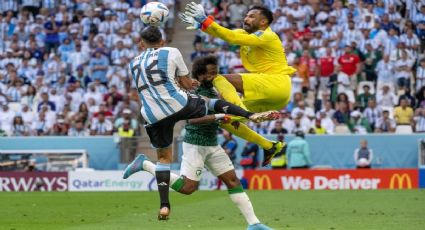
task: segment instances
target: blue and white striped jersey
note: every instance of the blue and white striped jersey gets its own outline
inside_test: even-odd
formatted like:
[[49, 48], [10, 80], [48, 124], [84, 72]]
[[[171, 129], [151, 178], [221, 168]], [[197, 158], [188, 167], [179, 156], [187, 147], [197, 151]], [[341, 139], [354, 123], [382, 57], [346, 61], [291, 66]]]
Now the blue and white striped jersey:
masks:
[[162, 47], [156, 49], [150, 48], [143, 52], [138, 56], [133, 59], [130, 63], [130, 69], [138, 91], [142, 104], [141, 114], [149, 124], [155, 123], [181, 110], [187, 103], [187, 94], [179, 88], [175, 81], [177, 77], [189, 75], [189, 72], [184, 62], [182, 55], [178, 49], [169, 47]]

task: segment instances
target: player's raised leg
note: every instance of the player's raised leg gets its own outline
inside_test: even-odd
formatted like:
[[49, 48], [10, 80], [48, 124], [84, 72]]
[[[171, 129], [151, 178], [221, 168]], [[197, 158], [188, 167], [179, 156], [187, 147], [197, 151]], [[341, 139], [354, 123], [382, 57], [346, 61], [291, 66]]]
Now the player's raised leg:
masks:
[[212, 83], [219, 93], [222, 98], [227, 101], [231, 103], [239, 106], [247, 110], [246, 106], [243, 103], [238, 93], [241, 93], [243, 96], [243, 82], [241, 76], [237, 74], [230, 74], [226, 75], [218, 75], [213, 78]]
[[[214, 56], [205, 56], [207, 57], [202, 57], [195, 60], [192, 66], [192, 76], [199, 81], [204, 88], [221, 87], [221, 89], [229, 93], [225, 95], [231, 95], [230, 91], [234, 91], [234, 95], [232, 96], [234, 99], [238, 98], [238, 100], [234, 100], [224, 97], [228, 101], [235, 104], [241, 103], [240, 98], [236, 91], [244, 93], [241, 75], [235, 74], [221, 76], [217, 76], [218, 70], [218, 59]], [[250, 142], [260, 145], [264, 150], [264, 156], [263, 165], [267, 165], [275, 155], [281, 152], [285, 144], [281, 142], [273, 142], [265, 138], [249, 128], [249, 127], [242, 123], [236, 123], [239, 125], [234, 125], [236, 122], [221, 124], [221, 127], [238, 136]], [[221, 79], [218, 87], [215, 83], [217, 79]], [[219, 88], [219, 93], [223, 96], [222, 92]]]

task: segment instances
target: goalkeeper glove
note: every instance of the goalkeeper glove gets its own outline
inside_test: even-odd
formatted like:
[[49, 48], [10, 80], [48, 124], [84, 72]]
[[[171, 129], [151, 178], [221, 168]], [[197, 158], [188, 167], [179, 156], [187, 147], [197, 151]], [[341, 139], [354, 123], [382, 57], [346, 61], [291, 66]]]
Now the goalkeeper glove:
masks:
[[205, 11], [202, 5], [194, 2], [190, 2], [192, 3], [187, 4], [185, 8], [185, 14], [194, 18], [194, 20], [200, 23], [203, 23], [207, 18]]
[[179, 13], [179, 15], [178, 15], [182, 22], [183, 22], [189, 25], [189, 26], [185, 28], [188, 30], [197, 30], [201, 28], [201, 24], [194, 19], [193, 17], [189, 16], [184, 13]]

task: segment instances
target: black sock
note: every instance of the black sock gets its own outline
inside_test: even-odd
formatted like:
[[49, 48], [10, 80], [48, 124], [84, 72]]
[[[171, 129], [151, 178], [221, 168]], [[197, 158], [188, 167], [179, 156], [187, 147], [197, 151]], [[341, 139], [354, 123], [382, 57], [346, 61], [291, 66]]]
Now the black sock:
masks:
[[158, 189], [160, 197], [160, 208], [165, 207], [166, 207], [170, 208], [169, 197], [169, 190], [170, 174], [170, 170], [165, 170], [167, 171], [156, 171], [156, 177]]
[[210, 102], [215, 112], [224, 113], [233, 115], [240, 116], [247, 118], [248, 118], [255, 113], [247, 111], [238, 106], [237, 106], [226, 101], [220, 100], [215, 100], [211, 99]]

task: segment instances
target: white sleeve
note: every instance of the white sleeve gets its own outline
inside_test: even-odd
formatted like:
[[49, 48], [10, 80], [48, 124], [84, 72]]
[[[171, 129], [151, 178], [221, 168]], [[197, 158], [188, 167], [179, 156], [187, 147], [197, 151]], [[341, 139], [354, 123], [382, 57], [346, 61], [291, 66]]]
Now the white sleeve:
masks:
[[182, 55], [178, 49], [171, 49], [170, 52], [171, 55], [168, 57], [172, 59], [171, 60], [176, 66], [176, 77], [185, 76], [189, 74], [189, 71], [186, 65], [182, 56]]

